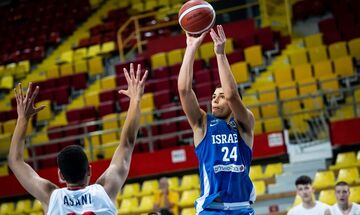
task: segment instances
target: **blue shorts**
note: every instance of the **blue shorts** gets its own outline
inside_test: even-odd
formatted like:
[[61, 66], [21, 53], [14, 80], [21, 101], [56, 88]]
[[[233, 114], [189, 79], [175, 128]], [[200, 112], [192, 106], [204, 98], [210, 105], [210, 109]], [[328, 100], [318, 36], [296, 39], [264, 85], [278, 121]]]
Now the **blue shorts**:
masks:
[[224, 210], [208, 209], [204, 209], [204, 211], [200, 212], [199, 215], [255, 215], [255, 213], [254, 209], [249, 207], [250, 208], [245, 208], [238, 210]]

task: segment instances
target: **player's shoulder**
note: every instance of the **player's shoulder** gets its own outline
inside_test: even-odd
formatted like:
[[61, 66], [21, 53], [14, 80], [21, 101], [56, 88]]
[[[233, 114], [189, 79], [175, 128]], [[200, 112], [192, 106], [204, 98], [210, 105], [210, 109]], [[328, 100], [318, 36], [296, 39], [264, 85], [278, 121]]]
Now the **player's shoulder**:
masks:
[[302, 205], [300, 204], [296, 206], [295, 206], [288, 211], [287, 215], [296, 215], [300, 214], [299, 211], [300, 213], [302, 209]]

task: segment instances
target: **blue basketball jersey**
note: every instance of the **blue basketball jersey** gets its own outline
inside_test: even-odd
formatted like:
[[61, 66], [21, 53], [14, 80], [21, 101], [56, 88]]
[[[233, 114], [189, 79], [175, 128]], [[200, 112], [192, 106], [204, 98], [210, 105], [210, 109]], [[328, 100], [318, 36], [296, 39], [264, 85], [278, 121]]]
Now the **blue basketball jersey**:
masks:
[[[254, 202], [256, 197], [255, 190], [249, 175], [250, 168], [252, 157], [252, 150], [246, 144], [240, 135], [236, 123], [233, 118], [228, 123], [224, 120], [220, 119], [208, 114], [207, 117], [207, 130], [205, 136], [196, 148], [195, 151], [199, 161], [199, 166], [201, 193], [195, 204], [197, 213], [199, 213], [206, 208], [210, 208], [219, 202], [224, 203], [224, 210], [232, 210], [231, 207], [236, 207], [249, 206], [248, 202]], [[216, 199], [216, 203], [212, 201]]]

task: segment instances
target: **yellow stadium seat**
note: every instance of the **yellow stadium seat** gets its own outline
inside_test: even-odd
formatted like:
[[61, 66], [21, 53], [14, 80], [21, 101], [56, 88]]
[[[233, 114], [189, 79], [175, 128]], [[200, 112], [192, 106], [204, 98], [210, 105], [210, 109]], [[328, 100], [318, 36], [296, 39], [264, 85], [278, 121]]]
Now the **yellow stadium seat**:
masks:
[[248, 68], [248, 64], [245, 62], [236, 62], [238, 63], [231, 64], [231, 70], [235, 80], [237, 84], [248, 83], [250, 82], [250, 76]]
[[75, 62], [74, 67], [74, 72], [75, 74], [82, 73], [86, 73], [88, 72], [88, 68], [87, 61], [85, 60], [79, 60]]
[[360, 182], [359, 173], [358, 168], [357, 167], [354, 167], [350, 168], [344, 168], [340, 169], [338, 174], [337, 181], [344, 181], [348, 183], [348, 184], [352, 184], [355, 183]]
[[339, 85], [337, 77], [334, 75], [330, 75], [328, 76], [324, 76], [319, 78], [320, 85], [320, 89], [325, 91], [328, 94], [338, 94], [339, 90]]
[[101, 49], [100, 44], [95, 44], [97, 45], [93, 45], [88, 48], [87, 57], [88, 58], [94, 57], [98, 55], [100, 53]]
[[266, 177], [272, 177], [276, 175], [282, 174], [283, 172], [283, 167], [282, 163], [278, 162], [280, 163], [277, 163], [267, 164], [265, 168], [264, 175]]
[[260, 120], [256, 120], [255, 122], [254, 129], [254, 133], [255, 135], [260, 134], [264, 133], [263, 132], [263, 126], [261, 121]]
[[117, 85], [116, 84], [116, 76], [114, 75], [110, 75], [112, 76], [107, 76], [101, 79], [100, 82], [101, 88], [102, 90], [111, 89], [115, 89]]
[[250, 171], [249, 175], [252, 180], [255, 180], [264, 178], [262, 167], [261, 165], [254, 165], [250, 167]]
[[348, 42], [348, 46], [350, 51], [350, 55], [354, 57], [357, 61], [360, 61], [360, 38], [357, 38], [353, 39]]
[[355, 152], [351, 151], [352, 152], [344, 152], [340, 153], [336, 156], [336, 160], [335, 165], [330, 166], [330, 169], [335, 170], [333, 169], [338, 169], [343, 168], [356, 166], [357, 160], [356, 162], [356, 157]]
[[66, 51], [62, 53], [61, 54], [58, 60], [57, 61], [57, 62], [62, 63], [71, 63], [73, 60], [74, 53], [73, 50], [68, 50], [70, 51]]
[[32, 206], [29, 212], [35, 213], [36, 212], [42, 212], [43, 210], [41, 203], [39, 200], [35, 199], [33, 202]]
[[195, 208], [193, 207], [189, 208], [183, 208], [181, 211], [181, 215], [192, 215], [196, 214]]
[[71, 63], [66, 63], [61, 65], [60, 66], [60, 74], [61, 76], [65, 76], [72, 75], [74, 72], [73, 64]]
[[0, 178], [1, 176], [5, 176], [9, 175], [9, 173], [8, 164], [6, 163], [2, 163], [0, 166]]
[[158, 190], [159, 186], [158, 180], [154, 179], [155, 180], [148, 180], [143, 182], [141, 188], [141, 192], [140, 192], [136, 195], [141, 196], [152, 195]]
[[290, 133], [304, 133], [308, 132], [310, 128], [308, 122], [310, 118], [310, 113], [308, 114], [299, 114], [291, 116], [289, 118], [290, 130], [289, 128]]
[[323, 45], [322, 36], [322, 34], [320, 33], [316, 33], [318, 34], [315, 34], [307, 36], [304, 38], [306, 47], [308, 48], [317, 47]]
[[169, 188], [171, 190], [177, 190], [179, 186], [179, 178], [175, 176], [173, 177], [168, 178]]
[[140, 125], [142, 125], [151, 124], [154, 120], [153, 110], [155, 109], [152, 108], [142, 108], [141, 110]]
[[259, 103], [258, 99], [254, 96], [243, 96], [242, 100], [243, 102], [246, 106], [253, 114], [255, 118], [256, 119], [260, 119], [260, 112], [258, 103]]
[[87, 57], [87, 48], [78, 48], [80, 49], [76, 49], [74, 52], [74, 59], [75, 63], [82, 60]]
[[13, 133], [16, 125], [17, 120], [15, 119], [11, 120], [9, 120], [4, 122], [3, 125], [3, 131], [4, 135], [6, 133]]
[[145, 93], [142, 98], [141, 102], [141, 106], [139, 107], [142, 109], [148, 108], [152, 108], [152, 110], [155, 106], [154, 107], [154, 102], [153, 93], [151, 92], [149, 93]]
[[322, 190], [320, 191], [318, 200], [323, 203], [330, 205], [332, 205], [336, 203], [336, 198], [334, 189], [330, 189], [332, 190]]
[[153, 211], [154, 205], [154, 196], [150, 195], [151, 196], [143, 196], [141, 199], [139, 207], [135, 208], [134, 211], [134, 212], [139, 213], [144, 213], [148, 214], [149, 212]]
[[316, 172], [313, 183], [313, 187], [320, 190], [325, 188], [334, 187], [335, 183], [335, 177], [334, 172], [329, 170], [329, 171]]
[[101, 57], [94, 57], [88, 60], [89, 72], [90, 76], [98, 75], [104, 72], [105, 68], [104, 70], [103, 62]]
[[[117, 113], [112, 113], [114, 114], [105, 115], [107, 116], [102, 117], [103, 123], [103, 130], [105, 131], [107, 130], [120, 128], [119, 124], [118, 115]], [[119, 132], [115, 131], [116, 132], [113, 132], [101, 134], [101, 142], [104, 144], [116, 141], [117, 140], [119, 140]]]
[[100, 52], [101, 54], [105, 54], [110, 53], [116, 50], [116, 45], [114, 41], [109, 41], [107, 42], [106, 42], [101, 45], [101, 49]]
[[52, 115], [51, 105], [51, 101], [49, 100], [46, 100], [36, 103], [36, 107], [46, 106], [45, 107], [45, 108], [37, 114], [37, 118], [36, 119], [40, 121], [43, 121], [51, 119]]
[[118, 210], [118, 214], [130, 214], [135, 211], [138, 207], [138, 199], [136, 198], [126, 198], [128, 199], [124, 199], [121, 201], [120, 208]]
[[308, 50], [309, 58], [310, 58], [310, 62], [314, 64], [315, 63], [316, 63], [328, 60], [328, 56], [326, 47], [324, 46], [317, 46], [319, 47], [315, 47]]
[[138, 183], [133, 183], [131, 184], [125, 184], [124, 188], [123, 189], [122, 198], [126, 199], [127, 198], [134, 197], [132, 196], [137, 196], [140, 192], [140, 184]]
[[264, 126], [265, 132], [269, 132], [282, 131], [284, 129], [283, 124], [281, 118], [277, 117], [273, 118], [267, 119], [264, 120]]
[[264, 64], [263, 59], [262, 53], [262, 49], [260, 45], [256, 45], [244, 49], [244, 52], [246, 63], [247, 61], [252, 68], [261, 66]]
[[179, 63], [181, 63], [183, 58], [183, 50], [181, 49], [176, 49], [172, 50], [167, 53], [167, 57], [169, 66]]
[[232, 38], [228, 38], [225, 43], [225, 53], [228, 54], [232, 53], [234, 51], [233, 40]]
[[283, 101], [282, 105], [283, 109], [282, 109], [285, 114], [292, 113], [296, 112], [301, 111], [300, 100], [298, 99], [296, 100], [286, 101], [290, 99], [295, 99], [297, 96], [297, 92], [296, 83], [292, 82], [287, 82], [289, 83], [284, 83], [278, 86], [279, 92], [279, 97], [281, 101]]
[[[276, 94], [276, 90], [275, 86], [271, 85], [267, 85], [269, 86], [264, 86], [258, 89], [259, 100], [261, 104], [263, 101], [264, 103], [271, 102], [275, 102], [277, 98]], [[276, 103], [272, 104], [271, 103], [269, 104], [263, 104], [260, 106], [261, 110], [261, 113], [263, 117], [274, 117], [278, 116], [278, 108]]]
[[334, 70], [335, 74], [339, 75], [343, 77], [353, 76], [355, 72], [354, 73], [354, 68], [352, 60], [353, 59], [349, 56], [344, 56], [346, 57], [341, 57], [337, 58], [333, 61], [334, 63]]
[[357, 159], [357, 163], [358, 162], [360, 161], [360, 149], [357, 153], [357, 157], [356, 155]]
[[184, 175], [182, 178], [180, 186], [179, 185], [178, 190], [185, 190], [196, 189], [200, 187], [199, 175], [197, 174], [193, 174], [191, 175]]
[[210, 61], [208, 60], [213, 57], [214, 55], [215, 57], [214, 48], [213, 42], [208, 42], [203, 44], [202, 44], [199, 49], [200, 54], [201, 58], [205, 60], [206, 62]]
[[0, 209], [0, 214], [12, 214], [10, 213], [14, 212], [14, 203], [12, 202], [3, 202], [2, 204], [1, 202]]
[[282, 83], [291, 82], [293, 80], [292, 75], [292, 71], [290, 65], [286, 64], [275, 68], [274, 73], [274, 78], [276, 83]]
[[25, 61], [20, 61], [18, 64], [16, 71], [16, 78], [23, 78], [30, 70], [30, 64], [29, 60], [23, 60]]
[[337, 42], [328, 46], [329, 53], [331, 61], [337, 58], [349, 56], [348, 55], [346, 44], [345, 42]]
[[166, 7], [170, 6], [170, 0], [158, 0], [158, 6], [168, 6]]
[[181, 207], [181, 208], [193, 206], [196, 199], [199, 197], [200, 193], [198, 189], [195, 189], [191, 190], [185, 190], [182, 194], [179, 203], [179, 207]]
[[32, 202], [30, 202], [32, 201], [28, 199], [26, 200], [19, 200], [16, 204], [15, 213], [18, 214], [28, 213], [31, 209]]
[[289, 54], [290, 64], [293, 66], [297, 66], [299, 65], [308, 63], [307, 55], [306, 53], [306, 49], [297, 49], [299, 50], [295, 50], [290, 53]]
[[266, 193], [266, 185], [264, 180], [259, 180], [257, 181], [253, 181], [253, 185], [254, 185], [256, 191], [256, 195], [262, 195]]
[[165, 52], [162, 52], [152, 55], [150, 61], [151, 59], [151, 66], [152, 70], [154, 70], [158, 68], [167, 66], [168, 65], [167, 63], [166, 54]]
[[48, 69], [46, 73], [47, 78], [56, 78], [60, 77], [60, 73], [59, 68], [57, 65], [54, 65], [49, 68]]
[[[299, 94], [300, 96], [304, 96], [308, 95], [309, 96], [318, 92], [316, 81], [312, 79], [313, 80], [308, 80], [300, 81], [299, 84]], [[304, 106], [304, 109], [311, 111], [312, 110], [321, 109], [323, 106], [323, 102], [321, 97], [319, 96], [313, 96], [311, 97], [302, 99], [302, 102]]]
[[294, 67], [294, 76], [295, 80], [299, 81], [301, 80], [312, 79], [312, 68], [310, 64], [303, 64]]
[[327, 60], [319, 62], [313, 64], [314, 68], [314, 75], [317, 79], [318, 78], [325, 76], [328, 76], [333, 74], [333, 70], [332, 66], [331, 61]]
[[350, 187], [350, 192], [349, 201], [352, 202], [360, 203], [360, 186], [355, 186], [357, 187]]
[[13, 89], [14, 85], [14, 77], [11, 75], [5, 75], [7, 76], [3, 76], [1, 79], [0, 84], [0, 89], [10, 90]]
[[88, 106], [93, 106], [98, 107], [99, 103], [99, 91], [92, 91], [94, 92], [89, 92], [85, 94], [84, 99], [85, 97], [85, 104]]

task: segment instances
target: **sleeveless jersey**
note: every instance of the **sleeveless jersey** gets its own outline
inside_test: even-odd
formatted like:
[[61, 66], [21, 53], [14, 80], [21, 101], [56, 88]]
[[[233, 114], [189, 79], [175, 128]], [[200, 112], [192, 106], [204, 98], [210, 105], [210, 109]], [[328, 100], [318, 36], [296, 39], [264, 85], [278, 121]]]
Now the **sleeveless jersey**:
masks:
[[102, 186], [98, 184], [93, 184], [79, 190], [70, 190], [67, 188], [62, 188], [54, 190], [50, 197], [49, 206], [47, 214], [50, 215], [90, 215], [94, 214], [99, 215], [116, 215], [117, 211], [113, 203]]
[[[199, 161], [199, 167], [201, 192], [200, 196], [196, 201], [195, 205], [197, 213], [214, 204], [218, 204], [219, 200], [226, 207], [248, 205], [254, 202], [256, 197], [255, 190], [249, 175], [250, 168], [252, 157], [252, 150], [246, 144], [240, 135], [236, 124], [233, 118], [228, 123], [224, 120], [217, 118], [212, 115], [207, 114], [207, 130], [204, 138], [195, 149], [196, 154]], [[225, 211], [230, 208], [224, 208]], [[216, 199], [216, 203], [212, 201]]]

